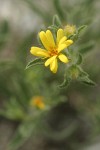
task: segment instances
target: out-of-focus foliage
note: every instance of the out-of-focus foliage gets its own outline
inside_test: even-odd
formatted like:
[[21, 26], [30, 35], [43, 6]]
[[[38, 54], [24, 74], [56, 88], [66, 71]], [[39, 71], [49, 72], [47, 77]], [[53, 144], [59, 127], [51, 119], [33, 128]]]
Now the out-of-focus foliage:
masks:
[[[70, 24], [76, 25], [80, 33], [80, 26], [87, 25], [87, 28], [85, 32], [83, 32], [74, 46], [75, 50], [79, 51], [79, 55], [74, 51], [70, 51], [71, 55], [77, 55], [77, 65], [81, 65], [89, 74], [91, 79], [97, 83], [96, 87], [91, 87], [81, 84], [76, 81], [72, 81], [70, 86], [67, 88], [61, 89], [57, 87], [63, 80], [63, 68], [61, 65], [61, 69], [56, 76], [54, 75], [45, 68], [37, 65], [26, 70], [25, 71], [25, 67], [30, 59], [29, 52], [30, 48], [33, 44], [33, 39], [35, 44], [37, 44], [36, 40], [36, 35], [38, 31], [33, 31], [24, 37], [25, 36], [20, 36], [22, 32], [14, 33], [11, 28], [9, 21], [5, 21], [0, 22], [0, 89], [0, 97], [1, 103], [0, 114], [1, 116], [10, 120], [17, 121], [19, 122], [19, 125], [12, 140], [9, 145], [9, 149], [12, 150], [17, 149], [33, 134], [34, 136], [36, 132], [41, 133], [47, 140], [47, 145], [46, 149], [50, 149], [50, 145], [49, 140], [55, 149], [61, 150], [64, 145], [65, 149], [72, 150], [77, 149], [81, 150], [81, 147], [84, 147], [98, 135], [100, 135], [100, 101], [99, 103], [100, 96], [99, 92], [100, 90], [99, 79], [100, 81], [99, 71], [100, 73], [99, 60], [100, 54], [99, 50], [100, 42], [100, 33], [99, 29], [100, 23], [98, 20], [99, 9], [97, 9], [98, 1], [90, 0], [65, 1], [57, 0], [47, 1], [51, 4], [51, 8], [46, 9], [39, 3], [33, 0], [23, 0], [23, 5], [27, 6], [28, 9], [31, 9], [31, 13], [36, 14], [40, 17], [43, 21], [44, 26], [36, 27], [41, 30], [45, 28], [45, 26], [49, 26], [50, 29], [56, 28], [56, 25], [60, 25], [62, 21], [63, 26]], [[30, 106], [30, 102], [34, 96], [42, 96], [44, 100], [45, 107], [42, 111], [33, 106]], [[72, 68], [75, 74], [73, 75], [77, 75], [77, 68], [82, 74], [80, 80], [84, 82], [88, 76], [85, 72], [78, 67], [73, 65]], [[51, 27], [52, 17], [53, 14], [57, 14], [60, 18], [60, 20], [57, 19], [53, 20], [53, 24]], [[66, 72], [65, 77], [64, 84], [70, 82], [70, 79], [67, 79], [67, 73], [71, 73], [70, 70]], [[4, 59], [3, 51], [11, 53]], [[94, 83], [88, 79], [89, 83]], [[78, 37], [74, 35], [73, 39]], [[20, 4], [20, 0], [16, 2]], [[82, 58], [83, 54], [85, 56]]]
[[7, 21], [3, 21], [0, 26], [0, 51], [5, 44], [6, 44], [8, 36], [9, 36], [9, 29], [8, 22]]

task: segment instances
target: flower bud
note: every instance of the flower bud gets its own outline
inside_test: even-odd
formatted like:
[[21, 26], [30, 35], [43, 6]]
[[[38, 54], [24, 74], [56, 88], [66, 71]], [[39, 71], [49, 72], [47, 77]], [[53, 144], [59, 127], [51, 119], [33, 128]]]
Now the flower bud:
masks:
[[64, 32], [66, 36], [69, 36], [75, 33], [76, 29], [76, 26], [74, 25], [66, 25], [64, 28]]

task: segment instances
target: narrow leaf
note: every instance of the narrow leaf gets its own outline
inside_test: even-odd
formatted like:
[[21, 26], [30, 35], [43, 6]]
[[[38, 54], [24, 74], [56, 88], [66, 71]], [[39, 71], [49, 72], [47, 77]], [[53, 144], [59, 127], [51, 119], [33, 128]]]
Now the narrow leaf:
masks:
[[54, 15], [53, 20], [53, 25], [59, 27], [61, 26], [61, 22], [59, 17], [57, 16], [59, 15]]
[[55, 9], [56, 9], [57, 13], [61, 19], [61, 21], [65, 21], [66, 20], [66, 16], [64, 12], [62, 6], [61, 8], [61, 3], [60, 2], [62, 1], [58, 0], [53, 0]]
[[95, 45], [93, 41], [92, 41], [88, 43], [84, 43], [86, 44], [80, 46], [78, 51], [83, 54], [87, 53], [88, 52], [93, 49], [94, 45]]
[[26, 121], [21, 124], [18, 129], [14, 137], [9, 145], [9, 150], [16, 150], [30, 137], [33, 132], [35, 127], [34, 120], [29, 120], [31, 121]]
[[33, 66], [38, 65], [42, 65], [44, 61], [40, 58], [37, 58], [31, 61], [27, 64], [26, 69], [27, 69]]
[[54, 30], [58, 30], [59, 26], [58, 28], [56, 25], [52, 25], [47, 28]]
[[78, 35], [84, 31], [86, 29], [87, 25], [83, 25], [79, 27], [78, 30]]
[[64, 79], [62, 83], [57, 87], [61, 88], [68, 87], [71, 81], [71, 79], [69, 73], [69, 68], [67, 68], [67, 70], [64, 75]]
[[76, 63], [78, 64], [76, 65], [80, 65], [82, 62], [82, 56], [79, 52], [78, 58]]
[[79, 78], [79, 82], [80, 81], [86, 84], [91, 86], [95, 86], [97, 84], [90, 79], [89, 78], [88, 76], [84, 76], [84, 77]]
[[75, 34], [74, 34], [70, 37], [74, 42], [77, 41], [80, 36], [80, 34], [84, 31], [87, 26], [85, 25], [81, 26], [77, 29], [77, 30]]
[[97, 85], [96, 84], [96, 83], [90, 79], [88, 74], [84, 71], [83, 72], [82, 68], [78, 67], [79, 69], [79, 74], [78, 81], [80, 81], [91, 86]]

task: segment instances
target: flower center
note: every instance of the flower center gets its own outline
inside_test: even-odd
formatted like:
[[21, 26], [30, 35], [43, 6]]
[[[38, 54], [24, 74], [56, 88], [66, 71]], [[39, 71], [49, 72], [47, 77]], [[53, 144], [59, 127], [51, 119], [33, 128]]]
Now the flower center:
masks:
[[49, 52], [50, 56], [54, 56], [59, 54], [58, 53], [57, 48], [53, 48], [51, 47]]

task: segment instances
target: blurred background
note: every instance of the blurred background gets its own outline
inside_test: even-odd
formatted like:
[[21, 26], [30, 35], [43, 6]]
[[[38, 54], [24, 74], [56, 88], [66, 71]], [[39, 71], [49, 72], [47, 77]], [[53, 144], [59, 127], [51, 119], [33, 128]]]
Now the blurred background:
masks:
[[[0, 0], [0, 150], [71, 150], [95, 150], [100, 150], [100, 80], [100, 43], [100, 0], [36, 0]], [[85, 50], [82, 66], [90, 75], [91, 79], [97, 83], [97, 86], [92, 87], [76, 82], [78, 81], [72, 82], [70, 86], [66, 89], [58, 89], [57, 86], [63, 79], [61, 71], [58, 74], [54, 75], [44, 67], [38, 66], [25, 70], [28, 61], [34, 57], [30, 55], [30, 47], [33, 45], [38, 45], [37, 40], [37, 34], [40, 30], [52, 25], [52, 19], [55, 14], [59, 16], [64, 26], [68, 24], [75, 25], [78, 27], [82, 25], [89, 25], [80, 39], [75, 45], [75, 49], [81, 49]], [[35, 99], [43, 99], [46, 105], [51, 106], [51, 110], [42, 112], [35, 110], [32, 101]]]

